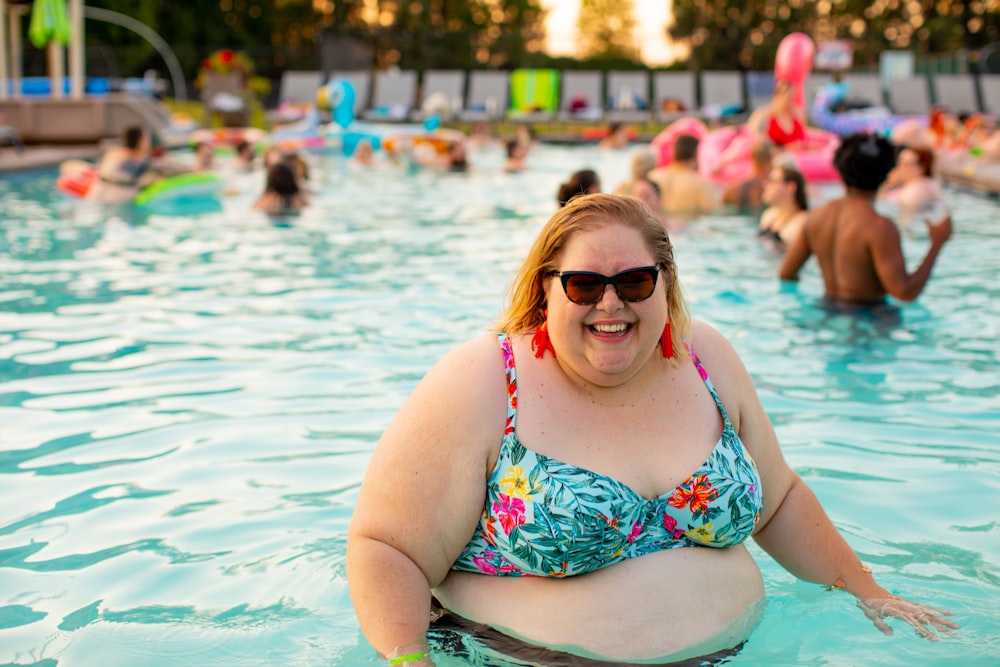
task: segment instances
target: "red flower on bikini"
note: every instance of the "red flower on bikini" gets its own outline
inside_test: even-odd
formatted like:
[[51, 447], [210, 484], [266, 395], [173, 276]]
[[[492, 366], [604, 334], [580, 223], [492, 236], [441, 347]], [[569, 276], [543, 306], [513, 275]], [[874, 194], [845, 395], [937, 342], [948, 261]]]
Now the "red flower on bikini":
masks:
[[689, 484], [678, 487], [667, 501], [671, 507], [681, 509], [689, 505], [692, 512], [696, 514], [703, 513], [708, 510], [708, 504], [718, 496], [718, 490], [713, 487], [704, 473], [696, 478], [692, 477], [688, 479]]

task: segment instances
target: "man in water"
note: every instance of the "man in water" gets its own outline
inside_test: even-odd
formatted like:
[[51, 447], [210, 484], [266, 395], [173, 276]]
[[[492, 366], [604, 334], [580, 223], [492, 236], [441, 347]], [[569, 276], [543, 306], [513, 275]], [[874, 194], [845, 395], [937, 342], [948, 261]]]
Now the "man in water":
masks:
[[877, 213], [874, 204], [877, 192], [896, 162], [895, 149], [889, 141], [871, 134], [854, 134], [844, 139], [834, 156], [834, 163], [846, 187], [846, 195], [810, 212], [797, 239], [787, 251], [779, 273], [783, 280], [797, 280], [801, 268], [812, 254], [816, 255], [823, 276], [827, 300], [843, 303], [874, 304], [884, 303], [887, 294], [903, 301], [912, 301], [921, 293], [929, 278], [937, 256], [952, 234], [952, 222], [949, 214], [936, 221], [926, 220], [931, 246], [916, 271], [907, 273], [899, 231], [892, 220]]

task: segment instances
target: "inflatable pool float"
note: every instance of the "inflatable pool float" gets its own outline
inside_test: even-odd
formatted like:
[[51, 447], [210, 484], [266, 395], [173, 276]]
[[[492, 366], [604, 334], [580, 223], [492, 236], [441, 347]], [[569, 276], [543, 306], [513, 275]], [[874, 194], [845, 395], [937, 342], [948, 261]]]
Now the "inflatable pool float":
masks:
[[192, 145], [204, 142], [216, 147], [232, 147], [244, 140], [255, 146], [267, 142], [269, 135], [266, 131], [253, 127], [238, 127], [236, 128], [206, 128], [195, 130], [189, 134], [188, 139]]
[[64, 194], [79, 198], [85, 197], [93, 184], [97, 179], [97, 166], [79, 161], [73, 161], [79, 163], [79, 166], [74, 165], [74, 169], [66, 169], [62, 171], [56, 182], [57, 189]]
[[212, 172], [193, 172], [170, 176], [160, 179], [139, 192], [134, 199], [134, 204], [141, 208], [152, 209], [162, 205], [191, 200], [215, 199], [221, 191], [223, 186], [222, 179], [216, 174]]
[[[743, 126], [721, 128], [710, 132], [701, 139], [698, 150], [698, 160], [699, 174], [705, 178], [721, 183], [738, 182], [753, 177], [750, 135]], [[833, 164], [834, 153], [839, 145], [839, 137], [832, 133], [814, 128], [805, 128], [806, 150], [783, 150], [781, 158], [790, 158], [808, 182], [827, 183], [840, 181], [840, 177]], [[725, 153], [738, 156], [724, 164], [720, 163], [720, 157]]]
[[921, 116], [909, 115], [893, 115], [886, 107], [875, 107], [838, 112], [829, 110], [836, 100], [828, 90], [820, 89], [816, 96], [811, 109], [811, 120], [816, 126], [839, 136], [846, 136], [854, 133], [865, 132], [889, 136], [894, 128], [902, 123], [916, 121], [926, 126], [927, 120]]
[[673, 160], [673, 146], [676, 138], [683, 134], [691, 135], [700, 140], [708, 134], [708, 128], [701, 120], [691, 117], [676, 120], [663, 130], [651, 141], [650, 148], [657, 157], [656, 167], [668, 166]]
[[[717, 183], [730, 183], [743, 181], [753, 176], [750, 137], [744, 126], [731, 126], [709, 131], [703, 122], [692, 117], [675, 121], [652, 140], [650, 147], [657, 157], [657, 166], [664, 166], [673, 162], [673, 146], [678, 136], [686, 134], [699, 138], [698, 157], [699, 175]], [[840, 178], [833, 165], [833, 155], [839, 143], [839, 137], [831, 133], [814, 128], [805, 128], [807, 150], [797, 151], [784, 150], [782, 155], [790, 157], [807, 181], [819, 183], [838, 182]], [[728, 151], [736, 158], [720, 165], [721, 156]]]

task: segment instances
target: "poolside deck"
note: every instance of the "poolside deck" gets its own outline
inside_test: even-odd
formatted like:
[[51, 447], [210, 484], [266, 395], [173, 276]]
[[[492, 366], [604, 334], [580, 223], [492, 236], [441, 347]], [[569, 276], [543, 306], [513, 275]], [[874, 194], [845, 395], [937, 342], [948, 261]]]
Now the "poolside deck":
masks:
[[65, 160], [73, 158], [82, 159], [96, 159], [102, 153], [102, 147], [95, 143], [77, 145], [55, 144], [28, 144], [23, 153], [19, 153], [12, 147], [8, 145], [0, 146], [0, 173], [6, 173], [46, 168], [56, 166]]

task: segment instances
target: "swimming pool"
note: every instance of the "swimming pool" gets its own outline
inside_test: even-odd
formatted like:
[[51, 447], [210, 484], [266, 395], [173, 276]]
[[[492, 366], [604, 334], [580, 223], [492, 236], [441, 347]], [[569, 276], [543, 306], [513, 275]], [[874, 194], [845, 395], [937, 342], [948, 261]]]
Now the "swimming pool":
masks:
[[[502, 174], [500, 150], [472, 153], [470, 174], [403, 173], [387, 165], [363, 172], [330, 155], [314, 157], [315, 205], [297, 218], [273, 221], [248, 210], [261, 184], [258, 175], [240, 178], [218, 208], [176, 216], [78, 208], [54, 195], [55, 171], [7, 177], [0, 188], [0, 663], [72, 667], [91, 665], [379, 665], [359, 631], [344, 583], [345, 532], [371, 447], [415, 383], [446, 350], [487, 328], [499, 312], [507, 286], [533, 238], [553, 210], [556, 187], [576, 168], [594, 167], [608, 190], [627, 177], [630, 153], [542, 145], [529, 158], [529, 172]], [[753, 375], [791, 463], [819, 495], [831, 517], [888, 589], [955, 611], [961, 632], [932, 645], [896, 623], [897, 636], [886, 639], [855, 607], [850, 596], [797, 581], [754, 546], [769, 594], [763, 621], [732, 665], [995, 665], [1000, 658], [1000, 284], [999, 205], [968, 194], [949, 191], [957, 228], [920, 300], [900, 308], [895, 321], [832, 313], [819, 308], [820, 279], [813, 263], [798, 287], [778, 283], [776, 258], [757, 242], [748, 219], [721, 216], [700, 221], [674, 236], [681, 278], [695, 314], [728, 334]], [[912, 227], [903, 235], [911, 268], [926, 250], [926, 233]], [[445, 656], [442, 667], [468, 664]]]

